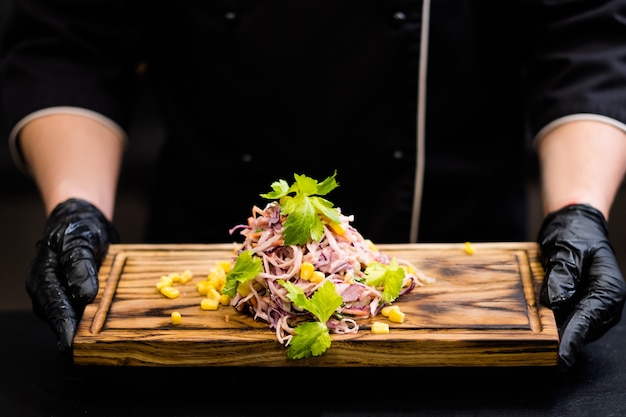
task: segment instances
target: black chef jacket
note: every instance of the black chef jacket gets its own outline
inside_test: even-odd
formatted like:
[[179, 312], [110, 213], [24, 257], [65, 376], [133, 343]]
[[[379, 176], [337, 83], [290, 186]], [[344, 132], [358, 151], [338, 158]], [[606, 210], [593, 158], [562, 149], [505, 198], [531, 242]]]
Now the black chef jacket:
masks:
[[[426, 9], [418, 0], [278, 0], [266, 1], [220, 0], [205, 1], [21, 0], [14, 5], [16, 15], [6, 35], [2, 54], [3, 110], [6, 132], [31, 112], [47, 107], [68, 106], [92, 109], [128, 129], [139, 66], [154, 89], [167, 138], [157, 170], [150, 226], [152, 242], [223, 242], [233, 240], [227, 229], [247, 220], [253, 206], [266, 204], [259, 194], [270, 191], [270, 184], [281, 177], [291, 182], [295, 172], [322, 180], [336, 171], [340, 186], [327, 197], [346, 214], [354, 214], [354, 226], [376, 242], [408, 242], [416, 182], [418, 96], [425, 93], [425, 162], [419, 233], [419, 241], [526, 240], [526, 188], [531, 152], [529, 141], [546, 124], [567, 114], [594, 113], [626, 122], [626, 50], [624, 1], [538, 1], [436, 0]], [[425, 84], [420, 83], [420, 62], [426, 63]]]

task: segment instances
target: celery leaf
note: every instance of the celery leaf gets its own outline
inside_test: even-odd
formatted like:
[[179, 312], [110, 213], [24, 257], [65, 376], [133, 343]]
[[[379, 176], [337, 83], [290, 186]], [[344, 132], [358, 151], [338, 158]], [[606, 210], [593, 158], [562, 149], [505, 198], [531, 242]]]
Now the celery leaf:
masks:
[[297, 359], [313, 356], [318, 356], [331, 346], [331, 340], [328, 327], [326, 323], [331, 316], [342, 303], [343, 299], [336, 291], [335, 285], [332, 281], [327, 281], [320, 287], [316, 290], [310, 298], [306, 296], [301, 288], [289, 281], [279, 280], [279, 283], [285, 287], [288, 291], [287, 296], [293, 303], [296, 306], [310, 312], [316, 317], [318, 321], [301, 323], [294, 330], [294, 335], [291, 340], [288, 352], [288, 358]]
[[239, 283], [241, 283], [253, 279], [263, 271], [262, 263], [260, 258], [254, 255], [253, 251], [248, 250], [241, 252], [237, 258], [233, 267], [226, 277], [226, 282], [222, 290], [222, 293], [234, 298]]
[[294, 335], [288, 348], [287, 355], [289, 359], [300, 359], [312, 356], [318, 356], [324, 353], [331, 345], [331, 339], [328, 328], [325, 323], [317, 322], [305, 322], [298, 325], [294, 330]]
[[382, 296], [385, 303], [391, 303], [399, 296], [403, 283], [405, 275], [405, 270], [397, 264], [396, 258], [393, 258], [389, 264], [387, 265], [376, 262], [369, 264], [365, 270], [365, 283], [376, 288], [383, 288]]
[[285, 180], [281, 179], [276, 181], [271, 184], [273, 191], [269, 192], [270, 193], [261, 194], [261, 198], [262, 197], [269, 199], [275, 199], [277, 200], [286, 195], [289, 191], [289, 185]]
[[333, 175], [320, 182], [304, 175], [294, 174], [295, 181], [289, 186], [285, 180], [280, 180], [272, 183], [272, 191], [261, 195], [261, 197], [280, 201], [282, 215], [286, 216], [283, 234], [285, 246], [302, 245], [312, 241], [319, 241], [323, 237], [324, 227], [321, 216], [327, 218], [332, 222], [340, 222], [341, 218], [338, 209], [329, 201], [321, 197], [327, 194], [339, 185], [336, 180], [336, 170]]

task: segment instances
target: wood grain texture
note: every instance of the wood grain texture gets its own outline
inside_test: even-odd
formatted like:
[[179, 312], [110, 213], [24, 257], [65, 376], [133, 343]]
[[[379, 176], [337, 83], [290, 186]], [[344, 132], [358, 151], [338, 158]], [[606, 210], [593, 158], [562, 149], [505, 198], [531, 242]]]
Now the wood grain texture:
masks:
[[[380, 315], [376, 320], [389, 322], [390, 334], [378, 335], [370, 333], [371, 318], [361, 321], [359, 333], [350, 335], [332, 335], [332, 345], [322, 356], [292, 361], [287, 358], [286, 350], [266, 324], [236, 311], [231, 307], [222, 307], [216, 311], [202, 311], [199, 305], [202, 298], [194, 284], [205, 277], [217, 261], [232, 259], [234, 246], [230, 244], [210, 245], [112, 245], [99, 273], [100, 289], [95, 301], [87, 306], [74, 341], [74, 362], [81, 365], [140, 366], [236, 366], [290, 367], [309, 366], [342, 367], [535, 366], [556, 366], [558, 357], [558, 333], [552, 312], [537, 301], [543, 275], [536, 243], [474, 243], [475, 254], [467, 255], [462, 244], [413, 244], [379, 245], [379, 249], [391, 256], [408, 260], [436, 282], [419, 288], [395, 301], [407, 315], [403, 324], [392, 323]], [[171, 300], [158, 293], [155, 286], [160, 276], [189, 269], [194, 273], [194, 279], [188, 284], [178, 286], [181, 296]], [[170, 315], [173, 310], [179, 311], [184, 319], [181, 325], [172, 325]]]

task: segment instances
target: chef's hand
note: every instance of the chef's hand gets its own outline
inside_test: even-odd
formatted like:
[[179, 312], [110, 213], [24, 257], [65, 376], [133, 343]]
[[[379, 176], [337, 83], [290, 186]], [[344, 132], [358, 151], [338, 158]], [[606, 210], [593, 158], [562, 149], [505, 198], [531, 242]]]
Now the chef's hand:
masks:
[[626, 296], [626, 284], [619, 268], [613, 249], [608, 240], [608, 226], [601, 212], [588, 205], [574, 204], [548, 215], [541, 226], [538, 237], [541, 251], [541, 258], [546, 274], [541, 293], [541, 302], [553, 309], [560, 335], [559, 360], [562, 366], [569, 367], [574, 364], [584, 345], [599, 338], [620, 320]]
[[71, 357], [73, 339], [79, 321], [86, 305], [94, 299], [98, 291], [98, 270], [107, 252], [109, 243], [117, 242], [117, 234], [111, 224], [99, 210], [87, 201], [76, 199], [71, 199], [57, 205], [46, 221], [44, 236], [37, 244], [36, 251], [26, 282], [26, 288], [31, 299], [34, 313], [41, 319], [50, 325], [57, 337], [57, 345], [62, 354]]

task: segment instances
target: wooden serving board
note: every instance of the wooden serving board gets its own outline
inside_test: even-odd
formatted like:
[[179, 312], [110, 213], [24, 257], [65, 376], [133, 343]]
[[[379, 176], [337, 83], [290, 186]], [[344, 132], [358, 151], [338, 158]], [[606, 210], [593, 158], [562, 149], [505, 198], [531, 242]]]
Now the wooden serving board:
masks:
[[[390, 334], [372, 334], [370, 330], [372, 319], [361, 321], [359, 333], [348, 335], [332, 335], [332, 346], [321, 356], [295, 360], [287, 358], [287, 348], [277, 341], [275, 333], [267, 325], [227, 306], [214, 311], [200, 310], [201, 297], [194, 284], [204, 278], [217, 261], [232, 259], [234, 246], [230, 244], [212, 245], [112, 245], [99, 273], [100, 289], [96, 300], [87, 307], [74, 340], [74, 362], [79, 365], [284, 367], [313, 366], [329, 367], [556, 366], [558, 356], [558, 334], [552, 311], [537, 302], [543, 274], [536, 243], [517, 243], [474, 243], [475, 254], [465, 253], [464, 244], [413, 244], [379, 245], [379, 249], [391, 256], [408, 260], [427, 275], [436, 279], [434, 283], [415, 289], [395, 302], [407, 316], [403, 324], [394, 324], [381, 315], [376, 320], [389, 322]], [[194, 272], [194, 279], [188, 284], [176, 286], [182, 291], [179, 298], [169, 299], [160, 294], [155, 286], [161, 275], [183, 272], [186, 268]], [[174, 326], [169, 315], [174, 309], [182, 313], [182, 323]]]

